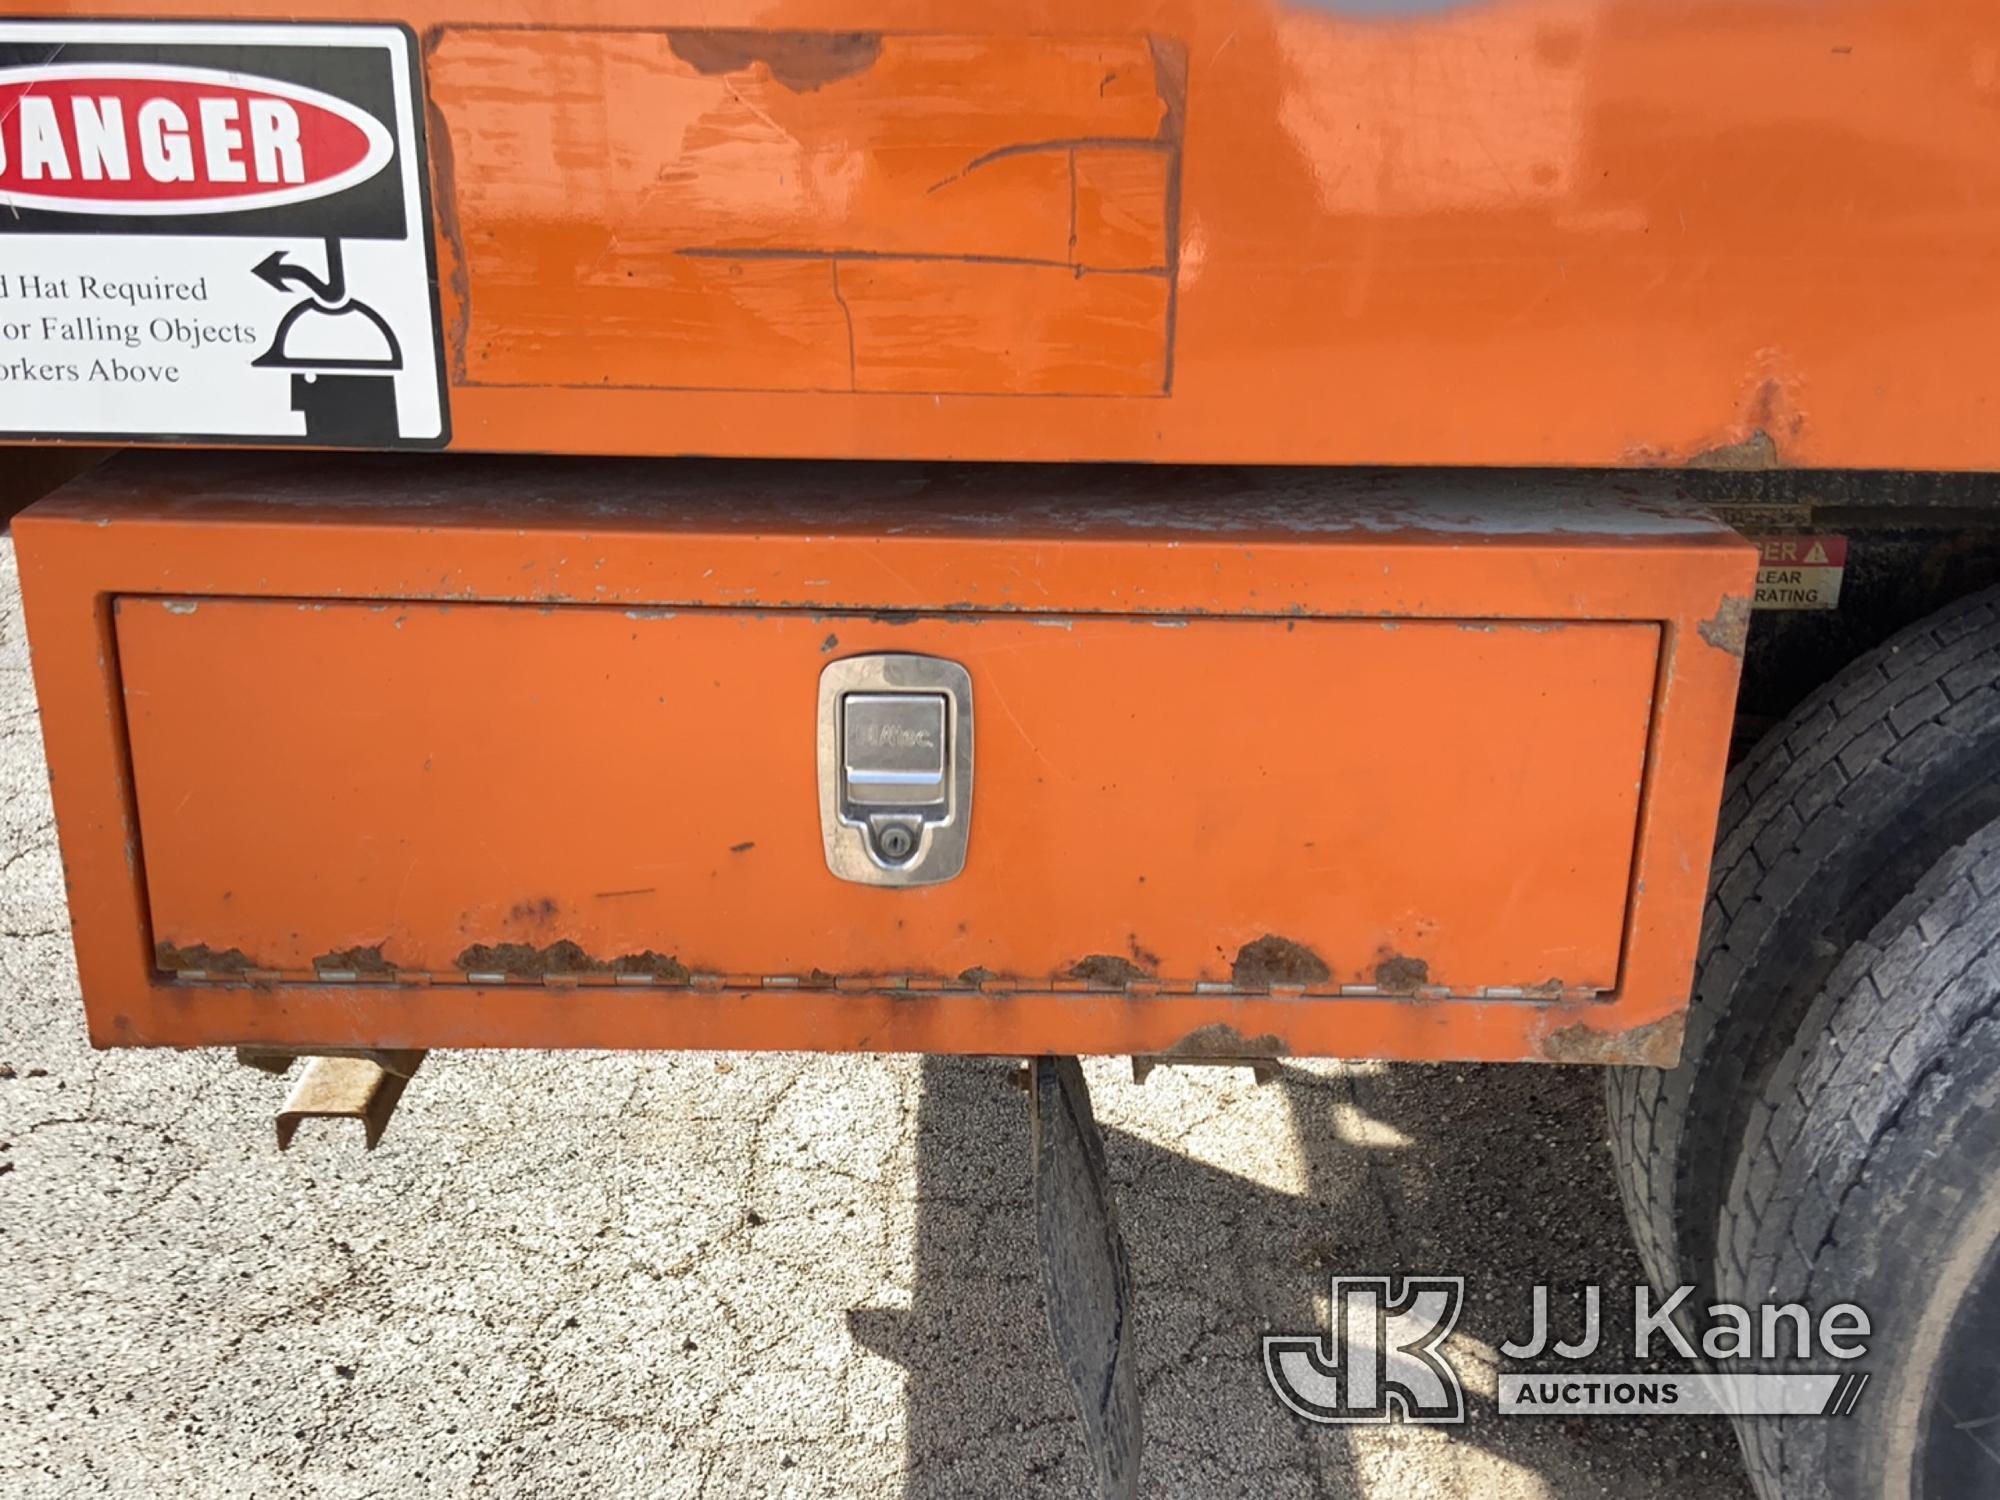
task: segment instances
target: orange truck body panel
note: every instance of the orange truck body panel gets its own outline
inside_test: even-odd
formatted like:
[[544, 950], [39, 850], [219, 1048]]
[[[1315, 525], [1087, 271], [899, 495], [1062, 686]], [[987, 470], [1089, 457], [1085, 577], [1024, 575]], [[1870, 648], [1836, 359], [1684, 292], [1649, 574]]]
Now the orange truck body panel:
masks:
[[[973, 0], [948, 7], [897, 0], [450, 4], [443, 0], [342, 0], [334, 19], [407, 24], [421, 60], [452, 445], [498, 451], [844, 457], [1521, 465], [1770, 465], [1977, 469], [1999, 468], [2000, 18], [1987, 0], [1516, 0], [1274, 4], [1269, 0]], [[0, 0], [0, 16], [209, 16], [208, 0]], [[232, 18], [287, 20], [282, 0], [237, 0]]]
[[[90, 1034], [101, 1045], [706, 1047], [1656, 1061], [1672, 1057], [1694, 952], [1756, 552], [1657, 483], [1245, 472], [846, 469], [248, 458], [114, 463], [34, 506], [16, 526]], [[970, 673], [978, 766], [965, 871], [940, 885], [888, 890], [836, 879], [822, 851], [816, 801], [815, 688], [827, 662], [883, 650], [949, 657]]]

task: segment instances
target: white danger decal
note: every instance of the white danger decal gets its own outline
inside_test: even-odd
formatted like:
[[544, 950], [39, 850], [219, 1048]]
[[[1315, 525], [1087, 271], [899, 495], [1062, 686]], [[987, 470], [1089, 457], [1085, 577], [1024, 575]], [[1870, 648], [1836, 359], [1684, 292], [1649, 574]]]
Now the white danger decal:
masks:
[[398, 27], [199, 23], [0, 22], [0, 434], [290, 442], [335, 446], [441, 445], [448, 435], [414, 38]]

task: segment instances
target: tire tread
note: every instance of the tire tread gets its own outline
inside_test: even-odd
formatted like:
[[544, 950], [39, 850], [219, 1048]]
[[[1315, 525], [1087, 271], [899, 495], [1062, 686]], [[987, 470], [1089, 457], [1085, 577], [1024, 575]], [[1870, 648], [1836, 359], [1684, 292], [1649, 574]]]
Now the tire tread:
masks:
[[[1620, 1190], [1642, 1260], [1657, 1287], [1706, 1282], [1714, 1250], [1715, 1221], [1742, 1136], [1726, 1127], [1781, 1053], [1830, 962], [1890, 892], [1871, 890], [1856, 829], [1892, 830], [1982, 757], [2000, 756], [2000, 589], [1961, 601], [1898, 634], [1815, 691], [1729, 775], [1725, 790], [1681, 1064], [1673, 1070], [1617, 1069], [1607, 1071], [1606, 1099]], [[1967, 832], [1946, 809], [1938, 826], [1915, 833], [1908, 881]], [[1830, 874], [1844, 874], [1863, 916], [1826, 908]]]
[[[1858, 1245], [1880, 1230], [1878, 1166], [1901, 1131], [1929, 1127], [1958, 1057], [1971, 1047], [2000, 1058], [2000, 912], [1989, 899], [2000, 864], [2000, 824], [1995, 822], [1949, 853], [1842, 960], [1753, 1108], [1729, 1192], [1720, 1210], [1714, 1282], [1720, 1295], [1733, 1301], [1798, 1300], [1811, 1307], [1846, 1298], [1846, 1286], [1821, 1286], [1830, 1263], [1851, 1272]], [[1820, 1440], [1813, 1423], [1745, 1420], [1738, 1426], [1754, 1484], [1765, 1500], [1781, 1500], [1816, 1492], [1825, 1479], [1791, 1462], [1787, 1444]]]

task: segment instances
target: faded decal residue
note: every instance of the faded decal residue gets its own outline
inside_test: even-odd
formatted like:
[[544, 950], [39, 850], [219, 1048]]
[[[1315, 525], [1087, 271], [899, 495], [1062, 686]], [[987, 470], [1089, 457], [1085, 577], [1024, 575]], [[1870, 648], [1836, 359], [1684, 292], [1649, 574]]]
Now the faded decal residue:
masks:
[[[1487, 8], [1355, 0], [1292, 10], [1277, 23], [1284, 68], [1279, 121], [1308, 167], [1322, 209], [1331, 214], [1371, 216], [1555, 205], [1574, 192], [1587, 141], [1586, 69], [1600, 6], [1581, 0]], [[1414, 18], [1406, 25], [1382, 24], [1385, 17]]]
[[1170, 390], [1185, 63], [1177, 43], [1140, 36], [942, 36], [737, 30], [606, 31], [468, 28], [439, 32], [428, 63], [429, 87], [450, 135], [439, 185], [458, 307], [453, 364], [462, 383], [727, 390], [1159, 396]]

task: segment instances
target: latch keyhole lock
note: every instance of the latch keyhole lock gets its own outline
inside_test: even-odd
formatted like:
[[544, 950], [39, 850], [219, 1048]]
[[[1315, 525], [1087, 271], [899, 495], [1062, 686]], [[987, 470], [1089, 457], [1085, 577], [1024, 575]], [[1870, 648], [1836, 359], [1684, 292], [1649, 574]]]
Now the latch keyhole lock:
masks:
[[887, 886], [924, 885], [950, 879], [962, 870], [967, 848], [972, 777], [972, 712], [970, 676], [958, 662], [911, 654], [889, 653], [847, 658], [828, 664], [820, 674], [818, 748], [822, 832], [828, 868], [839, 878]]

